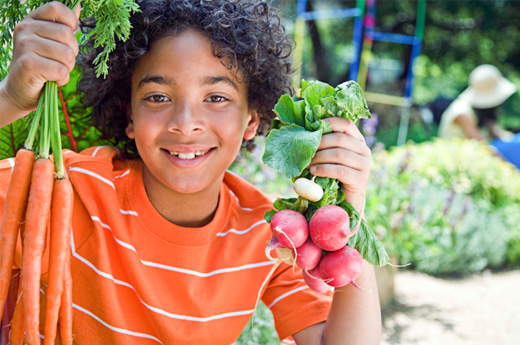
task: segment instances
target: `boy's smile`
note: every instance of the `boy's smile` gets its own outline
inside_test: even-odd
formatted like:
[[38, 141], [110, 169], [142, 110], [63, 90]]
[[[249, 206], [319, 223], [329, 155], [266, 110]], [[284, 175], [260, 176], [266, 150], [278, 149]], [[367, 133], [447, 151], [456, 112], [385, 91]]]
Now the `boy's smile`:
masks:
[[210, 41], [199, 32], [188, 29], [175, 36], [166, 36], [156, 41], [138, 63], [132, 77], [131, 120], [126, 130], [128, 137], [134, 138], [140, 155], [144, 163], [143, 177], [148, 196], [155, 207], [164, 217], [179, 225], [199, 226], [209, 221], [218, 203], [218, 196], [224, 172], [233, 161], [241, 146], [243, 138], [250, 139], [254, 137], [258, 124], [258, 115], [248, 107], [247, 87], [236, 78], [241, 76], [237, 71], [228, 69], [213, 54]]

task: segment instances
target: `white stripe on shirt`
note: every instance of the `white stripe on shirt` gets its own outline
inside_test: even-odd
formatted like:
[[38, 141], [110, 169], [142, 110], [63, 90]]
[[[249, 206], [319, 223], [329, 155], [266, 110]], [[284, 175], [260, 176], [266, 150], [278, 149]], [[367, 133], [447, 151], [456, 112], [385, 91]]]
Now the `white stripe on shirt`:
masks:
[[275, 263], [272, 261], [267, 261], [258, 263], [248, 264], [236, 267], [232, 267], [219, 269], [205, 273], [187, 269], [170, 266], [165, 265], [151, 262], [142, 260], [140, 261], [146, 266], [159, 268], [163, 269], [191, 275], [204, 278], [219, 274], [233, 272], [260, 267], [269, 266]]
[[14, 167], [15, 163], [13, 158], [7, 158], [8, 161], [11, 167], [12, 172], [14, 169]]
[[92, 157], [95, 157], [99, 150], [105, 147], [109, 147], [107, 146], [98, 146], [94, 151], [92, 155]]
[[285, 298], [295, 293], [303, 290], [309, 288], [307, 285], [305, 285], [287, 292], [284, 294], [275, 299], [268, 307], [269, 308], [273, 307], [276, 303]]
[[138, 216], [138, 213], [136, 211], [130, 210], [124, 210], [120, 209], [120, 213], [127, 215], [131, 215]]
[[252, 315], [256, 309], [247, 310], [218, 314], [206, 317], [197, 317], [193, 316], [176, 314], [168, 312], [159, 308], [148, 305], [139, 295], [135, 288], [130, 284], [121, 280], [115, 278], [110, 274], [102, 271], [97, 268], [90, 262], [75, 251], [72, 255], [79, 260], [84, 263], [89, 267], [94, 270], [94, 272], [103, 277], [113, 281], [117, 285], [125, 286], [133, 290], [140, 302], [147, 308], [152, 311], [169, 318], [183, 320], [188, 321], [203, 322], [207, 322], [219, 319], [238, 316], [247, 315]]
[[129, 174], [130, 173], [130, 169], [127, 169], [126, 171], [119, 175], [113, 177], [113, 180], [115, 180], [123, 177]]
[[[193, 270], [171, 266], [159, 263], [143, 260], [138, 257], [138, 260], [145, 266], [151, 267], [182, 273], [199, 277], [204, 278], [224, 273], [235, 272], [243, 270], [256, 268], [266, 266], [272, 265], [275, 263], [272, 261], [268, 261], [256, 263], [248, 264], [240, 266], [234, 267], [223, 268], [208, 272], [201, 272]], [[108, 224], [103, 223], [97, 216], [91, 216], [91, 220], [98, 222], [104, 228], [110, 230], [115, 241], [120, 245], [132, 251], [137, 254], [137, 252], [134, 246], [121, 240], [116, 237], [111, 228]]]
[[248, 208], [242, 207], [237, 196], [230, 190], [229, 191], [230, 195], [233, 196], [236, 201], [237, 204], [240, 209], [247, 211], [253, 211], [253, 209], [252, 208]]
[[115, 186], [114, 185], [111, 181], [100, 175], [89, 170], [77, 167], [73, 167], [69, 168], [69, 171], [74, 171], [86, 174], [96, 178], [109, 185], [115, 190]]
[[78, 305], [73, 303], [73, 308], [74, 308], [88, 315], [93, 318], [106, 327], [118, 333], [120, 333], [132, 336], [141, 338], [145, 338], [157, 341], [158, 343], [162, 344], [162, 342], [157, 338], [151, 335], [144, 333], [132, 331], [125, 329], [113, 326], [104, 321], [99, 317], [90, 311]]
[[255, 227], [266, 222], [265, 220], [260, 220], [248, 228], [244, 230], [241, 230], [231, 229], [225, 232], [219, 232], [218, 231], [217, 236], [223, 237], [231, 233], [239, 234], [239, 235], [247, 233]]
[[[114, 236], [113, 231], [112, 233], [113, 237], [116, 242], [117, 243], [126, 248], [131, 250], [136, 253], [138, 253], [137, 252], [134, 246], [125, 242], [124, 242]], [[102, 227], [112, 231], [110, 226], [102, 222], [99, 218], [95, 216], [91, 216], [91, 219], [100, 223]]]

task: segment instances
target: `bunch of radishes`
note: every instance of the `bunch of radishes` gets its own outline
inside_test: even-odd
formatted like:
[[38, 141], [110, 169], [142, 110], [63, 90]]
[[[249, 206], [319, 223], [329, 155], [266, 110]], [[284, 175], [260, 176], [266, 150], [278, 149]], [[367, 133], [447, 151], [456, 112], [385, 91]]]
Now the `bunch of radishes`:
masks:
[[[270, 250], [277, 249], [278, 258], [290, 264], [296, 264], [302, 269], [304, 278], [309, 287], [318, 292], [327, 292], [333, 287], [341, 287], [350, 283], [357, 287], [355, 280], [360, 274], [362, 269], [362, 256], [356, 249], [347, 245], [349, 239], [357, 230], [359, 223], [351, 230], [350, 216], [344, 209], [336, 205], [326, 205], [317, 209], [313, 214], [309, 223], [303, 214], [294, 210], [287, 209], [276, 212], [271, 219], [270, 226], [274, 236], [266, 249], [266, 254], [270, 257]], [[310, 180], [303, 182], [301, 177], [295, 184], [295, 190], [305, 195], [312, 198], [307, 192], [317, 191], [322, 188]], [[307, 188], [300, 188], [303, 183]]]
[[[298, 266], [302, 268], [305, 281], [314, 291], [323, 292], [349, 284], [358, 287], [354, 280], [361, 274], [363, 259], [373, 265], [382, 266], [388, 263], [388, 255], [384, 247], [375, 234], [362, 218], [362, 214], [346, 201], [338, 180], [330, 178], [313, 176], [307, 168], [318, 148], [323, 134], [331, 132], [330, 124], [322, 120], [328, 117], [337, 117], [348, 118], [354, 121], [371, 116], [361, 88], [356, 82], [351, 81], [340, 84], [335, 88], [323, 82], [302, 80], [301, 98], [293, 99], [288, 95], [282, 95], [273, 110], [277, 117], [273, 121], [266, 142], [263, 161], [281, 173], [293, 180], [297, 198], [279, 198], [274, 203], [274, 209], [266, 212], [265, 218], [271, 227], [274, 236], [266, 249], [266, 254], [270, 259]], [[270, 252], [276, 249], [277, 259], [273, 259]]]

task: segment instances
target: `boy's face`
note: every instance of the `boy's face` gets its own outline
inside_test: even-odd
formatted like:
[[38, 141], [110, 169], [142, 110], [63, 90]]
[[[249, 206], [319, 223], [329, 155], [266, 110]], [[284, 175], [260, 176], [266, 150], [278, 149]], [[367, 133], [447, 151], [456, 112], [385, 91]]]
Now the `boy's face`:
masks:
[[258, 114], [248, 108], [246, 85], [237, 81], [232, 71], [228, 70], [212, 52], [210, 42], [204, 35], [192, 30], [187, 30], [176, 36], [166, 36], [155, 42], [150, 50], [138, 63], [132, 77], [131, 120], [126, 130], [128, 136], [135, 139], [136, 145], [145, 166], [143, 173], [147, 190], [151, 189], [191, 194], [209, 190], [219, 190], [224, 172], [233, 161], [241, 146], [242, 139], [253, 139], [258, 125]]

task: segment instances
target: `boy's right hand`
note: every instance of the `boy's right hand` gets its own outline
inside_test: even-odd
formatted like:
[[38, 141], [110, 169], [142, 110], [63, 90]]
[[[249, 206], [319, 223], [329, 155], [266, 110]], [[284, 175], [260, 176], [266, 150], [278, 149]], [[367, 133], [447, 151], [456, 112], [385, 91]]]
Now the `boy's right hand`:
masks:
[[[69, 75], [75, 64], [75, 59], [79, 51], [75, 32], [77, 28], [80, 9], [79, 5], [74, 12], [61, 2], [52, 2], [43, 5], [26, 16], [15, 28], [13, 38], [14, 52], [8, 76], [0, 83], [1, 101], [10, 103], [2, 105], [20, 111], [15, 117], [20, 117], [37, 108], [40, 93], [46, 81], [56, 81], [59, 86], [66, 84], [69, 79]], [[9, 123], [17, 119], [10, 119]]]

